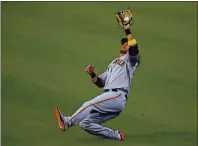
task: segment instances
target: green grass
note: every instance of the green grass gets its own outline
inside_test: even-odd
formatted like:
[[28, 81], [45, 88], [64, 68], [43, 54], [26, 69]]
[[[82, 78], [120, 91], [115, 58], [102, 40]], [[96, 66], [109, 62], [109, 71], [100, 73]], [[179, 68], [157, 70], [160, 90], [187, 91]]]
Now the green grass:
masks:
[[[2, 60], [2, 90], [1, 107], [2, 113], [2, 146], [56, 146], [60, 145], [89, 146], [99, 146], [103, 145], [108, 146], [112, 145], [117, 146], [197, 146], [197, 98], [197, 63], [197, 19], [197, 2], [1, 2], [2, 34], [1, 46]], [[131, 92], [126, 109], [119, 117], [106, 123], [109, 127], [122, 129], [126, 136], [126, 142], [113, 141], [100, 139], [86, 133], [77, 126], [70, 129], [66, 132], [60, 132], [52, 113], [53, 106], [59, 106], [65, 115], [71, 115], [83, 102], [96, 96], [103, 91], [95, 87], [90, 81], [89, 77], [84, 71], [85, 66], [90, 63], [94, 64], [96, 68], [96, 72], [101, 72], [105, 70], [110, 61], [119, 54], [120, 43], [120, 39], [125, 33], [117, 27], [115, 18], [113, 14], [117, 11], [128, 7], [130, 5], [134, 13], [134, 24], [132, 30], [136, 38], [141, 49], [142, 59], [142, 65], [137, 71], [132, 83]]]

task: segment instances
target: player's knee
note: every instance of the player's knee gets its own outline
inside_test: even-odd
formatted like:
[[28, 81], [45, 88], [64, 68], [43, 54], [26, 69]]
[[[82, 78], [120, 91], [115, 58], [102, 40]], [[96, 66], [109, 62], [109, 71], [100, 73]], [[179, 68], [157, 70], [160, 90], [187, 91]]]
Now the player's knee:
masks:
[[89, 125], [88, 121], [84, 120], [80, 122], [79, 125], [83, 130], [87, 130], [89, 126]]

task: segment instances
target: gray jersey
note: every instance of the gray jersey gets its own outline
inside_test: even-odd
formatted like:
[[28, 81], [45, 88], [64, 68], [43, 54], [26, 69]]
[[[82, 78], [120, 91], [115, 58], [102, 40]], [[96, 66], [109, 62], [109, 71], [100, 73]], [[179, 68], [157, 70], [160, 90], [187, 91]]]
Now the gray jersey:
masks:
[[135, 65], [133, 65], [131, 64], [129, 55], [127, 52], [127, 54], [121, 57], [117, 58], [110, 63], [107, 70], [103, 73], [98, 76], [102, 79], [102, 80], [105, 85], [104, 89], [122, 88], [123, 88], [129, 91], [130, 87], [131, 80], [138, 64], [137, 62]]

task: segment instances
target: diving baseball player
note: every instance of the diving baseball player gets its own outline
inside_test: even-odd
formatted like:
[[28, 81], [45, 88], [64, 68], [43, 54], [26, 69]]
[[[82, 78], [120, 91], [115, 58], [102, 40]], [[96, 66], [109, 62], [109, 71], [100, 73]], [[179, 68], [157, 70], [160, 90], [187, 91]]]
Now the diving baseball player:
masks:
[[[93, 135], [99, 136], [110, 139], [124, 140], [124, 133], [120, 130], [114, 130], [110, 128], [102, 126], [101, 124], [118, 116], [122, 112], [126, 105], [130, 87], [131, 81], [138, 65], [139, 65], [139, 51], [138, 46], [136, 40], [131, 33], [130, 26], [132, 23], [132, 15], [130, 10], [125, 10], [117, 13], [116, 15], [118, 22], [123, 28], [126, 34], [126, 38], [122, 40], [123, 49], [119, 57], [113, 60], [109, 65], [106, 71], [98, 76], [95, 74], [93, 65], [89, 65], [85, 70], [90, 76], [93, 83], [100, 88], [104, 87], [104, 92], [100, 95], [86, 102], [71, 116], [63, 116], [61, 112], [57, 107], [53, 109], [54, 114], [59, 126], [60, 130], [65, 131], [72, 126], [79, 124], [82, 129]], [[125, 17], [129, 17], [129, 21], [124, 21]]]

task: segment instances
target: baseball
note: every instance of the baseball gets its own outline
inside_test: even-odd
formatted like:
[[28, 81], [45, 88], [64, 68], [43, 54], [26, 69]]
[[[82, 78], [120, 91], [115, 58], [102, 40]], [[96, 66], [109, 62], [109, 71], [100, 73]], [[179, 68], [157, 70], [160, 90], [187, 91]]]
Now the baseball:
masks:
[[124, 20], [125, 21], [129, 21], [129, 17], [125, 17]]

